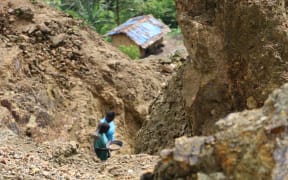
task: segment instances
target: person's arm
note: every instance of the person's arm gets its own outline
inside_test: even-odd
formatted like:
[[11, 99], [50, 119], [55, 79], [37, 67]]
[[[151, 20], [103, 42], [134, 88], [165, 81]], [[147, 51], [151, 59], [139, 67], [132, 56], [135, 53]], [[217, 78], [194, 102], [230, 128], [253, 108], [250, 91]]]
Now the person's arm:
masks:
[[111, 135], [110, 133], [111, 140], [114, 140], [115, 134], [115, 128], [116, 130], [115, 122], [112, 122], [110, 126], [111, 130]]

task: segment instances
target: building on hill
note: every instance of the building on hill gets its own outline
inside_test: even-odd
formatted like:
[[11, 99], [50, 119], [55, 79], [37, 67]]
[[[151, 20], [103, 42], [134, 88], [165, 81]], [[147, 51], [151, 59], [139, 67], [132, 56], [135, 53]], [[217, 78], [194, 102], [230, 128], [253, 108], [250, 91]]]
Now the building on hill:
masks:
[[151, 15], [145, 15], [132, 18], [127, 21], [119, 26], [115, 28], [106, 34], [112, 38], [112, 44], [117, 47], [122, 45], [127, 46], [134, 45], [138, 47], [140, 52], [140, 57], [144, 57], [150, 54], [155, 54], [161, 52], [161, 47], [163, 47], [163, 39], [164, 35], [171, 31], [169, 27], [160, 21], [155, 18]]

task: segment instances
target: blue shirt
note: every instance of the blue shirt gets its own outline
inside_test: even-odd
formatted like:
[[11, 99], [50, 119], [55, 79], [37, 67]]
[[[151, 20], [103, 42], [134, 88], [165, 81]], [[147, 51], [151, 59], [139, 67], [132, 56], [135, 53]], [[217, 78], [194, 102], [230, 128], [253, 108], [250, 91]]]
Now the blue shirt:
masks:
[[108, 123], [110, 127], [106, 134], [106, 135], [108, 139], [108, 141], [110, 141], [114, 140], [114, 135], [116, 127], [114, 121], [111, 121], [109, 124], [107, 121], [105, 118], [105, 117], [99, 122], [104, 123]]

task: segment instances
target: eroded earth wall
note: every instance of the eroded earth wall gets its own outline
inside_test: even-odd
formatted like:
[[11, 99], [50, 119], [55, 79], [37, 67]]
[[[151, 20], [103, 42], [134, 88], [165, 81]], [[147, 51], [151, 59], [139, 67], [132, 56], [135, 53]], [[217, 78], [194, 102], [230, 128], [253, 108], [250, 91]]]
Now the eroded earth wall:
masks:
[[150, 117], [138, 134], [136, 152], [142, 152], [155, 153], [165, 147], [170, 147], [173, 143], [175, 138], [184, 135], [206, 135], [215, 132], [215, 121], [232, 112], [261, 107], [264, 101], [272, 90], [278, 87], [287, 81], [287, 62], [288, 44], [287, 31], [288, 27], [286, 15], [286, 2], [282, 0], [251, 0], [247, 1], [239, 0], [228, 1], [222, 0], [176, 0], [178, 18], [184, 37], [184, 42], [191, 59], [168, 85], [163, 92], [153, 104], [150, 110]]

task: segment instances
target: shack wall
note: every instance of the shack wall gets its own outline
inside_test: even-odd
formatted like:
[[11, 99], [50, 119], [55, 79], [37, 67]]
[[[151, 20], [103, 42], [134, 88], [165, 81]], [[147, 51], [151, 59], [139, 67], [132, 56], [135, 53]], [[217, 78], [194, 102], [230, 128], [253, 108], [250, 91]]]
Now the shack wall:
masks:
[[116, 34], [118, 35], [113, 35], [112, 38], [112, 44], [117, 47], [122, 46], [120, 45], [128, 46], [133, 45], [137, 47], [138, 47], [140, 53], [140, 57], [144, 57], [145, 55], [145, 49], [144, 51], [141, 47], [140, 48], [137, 44], [124, 34]]

